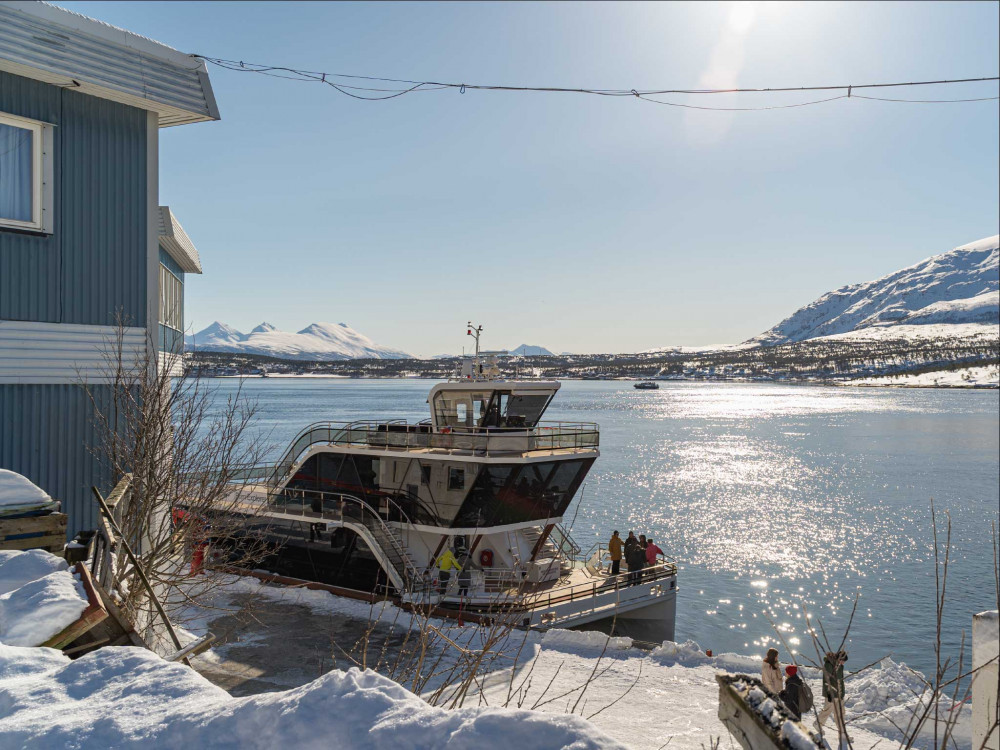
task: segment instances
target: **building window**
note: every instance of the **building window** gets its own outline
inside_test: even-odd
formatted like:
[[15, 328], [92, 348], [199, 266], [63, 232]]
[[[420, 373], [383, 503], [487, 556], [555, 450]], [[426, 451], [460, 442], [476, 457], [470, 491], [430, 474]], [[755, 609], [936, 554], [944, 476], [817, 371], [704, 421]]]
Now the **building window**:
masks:
[[465, 469], [449, 467], [448, 474], [448, 490], [461, 490], [465, 488]]
[[0, 113], [0, 227], [39, 231], [48, 231], [49, 218], [51, 214], [51, 151], [51, 126], [38, 122]]
[[183, 330], [183, 282], [161, 264], [159, 276], [160, 298], [160, 323], [178, 331]]

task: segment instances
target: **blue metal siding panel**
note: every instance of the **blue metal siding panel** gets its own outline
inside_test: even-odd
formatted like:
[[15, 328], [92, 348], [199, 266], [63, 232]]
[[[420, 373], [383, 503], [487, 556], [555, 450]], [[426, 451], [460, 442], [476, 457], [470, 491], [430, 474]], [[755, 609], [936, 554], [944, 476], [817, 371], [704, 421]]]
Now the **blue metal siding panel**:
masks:
[[[93, 410], [88, 397], [81, 387], [74, 385], [0, 385], [0, 467], [23, 474], [54, 498], [62, 501], [64, 511], [69, 516], [68, 534], [71, 539], [78, 531], [96, 527], [96, 514], [90, 488], [93, 484], [106, 494], [113, 486], [109, 473], [91, 451], [97, 445], [93, 433]], [[92, 389], [98, 400], [110, 400], [111, 390], [109, 386], [97, 386]]]
[[105, 325], [114, 323], [115, 311], [121, 308], [133, 326], [146, 326], [146, 113], [139, 109], [0, 72], [0, 111], [54, 123], [54, 165], [55, 197], [53, 234], [45, 236], [0, 231], [0, 319]]
[[[57, 321], [59, 312], [59, 276], [57, 272], [61, 250], [56, 236], [43, 237], [0, 230], [0, 319]], [[61, 92], [59, 88], [0, 72], [0, 112], [56, 124], [61, 110]], [[55, 165], [58, 171], [58, 148]], [[58, 211], [55, 218], [58, 228]]]

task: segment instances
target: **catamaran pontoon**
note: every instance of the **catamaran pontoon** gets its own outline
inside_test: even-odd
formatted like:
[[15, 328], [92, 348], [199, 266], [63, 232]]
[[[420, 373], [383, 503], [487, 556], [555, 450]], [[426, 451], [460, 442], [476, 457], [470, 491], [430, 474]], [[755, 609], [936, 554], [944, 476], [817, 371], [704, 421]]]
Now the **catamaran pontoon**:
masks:
[[[477, 339], [476, 356], [464, 361], [459, 375], [430, 389], [430, 418], [412, 425], [402, 421], [321, 422], [309, 426], [298, 435], [264, 484], [254, 488], [247, 501], [258, 505], [248, 514], [247, 531], [272, 543], [274, 554], [262, 564], [270, 570], [359, 592], [385, 591], [403, 602], [421, 600], [467, 613], [516, 612], [518, 625], [530, 627], [615, 627], [616, 632], [653, 642], [674, 638], [676, 565], [664, 559], [645, 569], [640, 582], [631, 585], [627, 574], [611, 575], [606, 549], [598, 543], [584, 555], [562, 525], [564, 514], [600, 451], [597, 424], [541, 422], [542, 416], [561, 385], [555, 381], [501, 380], [495, 359], [479, 354], [478, 329], [469, 327]], [[438, 578], [436, 559], [450, 546], [465, 563], [465, 575], [453, 575], [446, 586]]]

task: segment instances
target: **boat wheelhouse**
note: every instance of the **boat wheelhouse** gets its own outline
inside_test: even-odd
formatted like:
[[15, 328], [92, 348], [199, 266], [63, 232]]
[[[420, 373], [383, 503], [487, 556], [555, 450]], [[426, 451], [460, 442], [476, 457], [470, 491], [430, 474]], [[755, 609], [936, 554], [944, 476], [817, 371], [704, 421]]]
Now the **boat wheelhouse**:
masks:
[[[599, 427], [594, 423], [542, 421], [561, 384], [556, 381], [501, 379], [494, 360], [468, 359], [457, 377], [433, 386], [427, 399], [431, 417], [421, 422], [392, 421], [318, 422], [303, 429], [263, 483], [247, 497], [247, 533], [272, 545], [273, 553], [263, 566], [280, 574], [335, 586], [347, 595], [385, 593], [403, 603], [428, 602], [445, 614], [450, 609], [468, 614], [517, 611], [519, 626], [538, 627], [615, 624], [615, 631], [653, 642], [673, 638], [677, 566], [660, 559], [639, 577], [612, 574], [603, 544], [582, 553], [561, 522], [599, 453]], [[436, 564], [445, 549], [454, 550], [463, 570], [444, 583]]]

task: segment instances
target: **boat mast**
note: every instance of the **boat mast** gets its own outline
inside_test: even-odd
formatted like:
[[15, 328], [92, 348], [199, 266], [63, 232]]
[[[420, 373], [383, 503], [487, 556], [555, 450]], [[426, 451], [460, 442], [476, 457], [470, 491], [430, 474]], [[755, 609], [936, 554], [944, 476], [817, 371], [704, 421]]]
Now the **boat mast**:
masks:
[[482, 325], [474, 326], [470, 320], [467, 324], [467, 335], [474, 337], [475, 343], [475, 355], [477, 362], [480, 354], [480, 337], [483, 329]]

